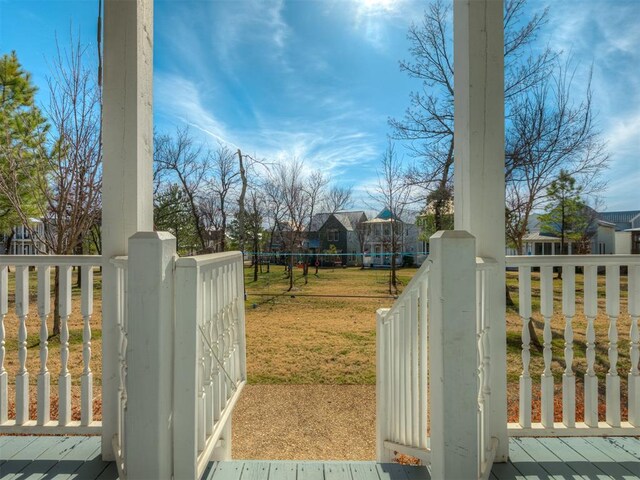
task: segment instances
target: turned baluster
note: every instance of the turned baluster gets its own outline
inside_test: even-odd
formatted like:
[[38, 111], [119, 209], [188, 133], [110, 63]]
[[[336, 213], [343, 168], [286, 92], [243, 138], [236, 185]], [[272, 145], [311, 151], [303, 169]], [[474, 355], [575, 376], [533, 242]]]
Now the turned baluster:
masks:
[[546, 428], [553, 428], [554, 424], [554, 381], [551, 369], [552, 353], [552, 343], [551, 320], [553, 313], [553, 267], [547, 266], [543, 266], [540, 270], [541, 283], [540, 288], [541, 292], [540, 307], [541, 314], [544, 320], [543, 339], [543, 350], [544, 368], [541, 378], [541, 423]]
[[8, 265], [0, 265], [0, 425], [8, 421], [8, 373], [4, 366], [4, 362], [6, 353], [5, 344], [6, 332], [4, 322], [5, 317], [8, 312]]
[[598, 379], [595, 372], [595, 342], [596, 340], [594, 322], [597, 315], [597, 266], [586, 266], [584, 270], [584, 313], [587, 319], [586, 342], [586, 350], [587, 368], [584, 380], [584, 421], [587, 426], [597, 428], [598, 426]]
[[522, 359], [523, 369], [519, 379], [519, 424], [524, 428], [531, 428], [532, 399], [532, 380], [530, 374], [530, 344], [531, 340], [529, 330], [529, 322], [532, 314], [531, 305], [531, 267], [520, 266], [518, 275], [519, 279], [519, 312], [522, 322]]
[[19, 363], [18, 372], [16, 378], [16, 425], [24, 425], [29, 419], [29, 375], [26, 364], [27, 356], [27, 332], [26, 321], [29, 311], [29, 275], [28, 266], [17, 266], [15, 279], [16, 283], [15, 303], [16, 313], [19, 321], [18, 334], [18, 359]]
[[38, 310], [40, 322], [40, 344], [39, 348], [40, 358], [40, 369], [37, 380], [37, 425], [44, 425], [50, 421], [50, 373], [47, 366], [48, 358], [48, 332], [47, 321], [50, 314], [50, 301], [51, 297], [50, 282], [51, 269], [47, 266], [38, 266]]
[[69, 333], [68, 322], [72, 307], [71, 303], [72, 283], [72, 266], [61, 266], [59, 269], [59, 302], [60, 322], [61, 368], [58, 381], [59, 387], [58, 421], [61, 426], [67, 425], [71, 420], [71, 375], [68, 368], [69, 354]]
[[617, 265], [606, 267], [606, 312], [609, 318], [608, 338], [609, 342], [608, 353], [610, 367], [606, 377], [606, 422], [613, 427], [620, 427], [620, 378], [617, 371], [618, 353], [618, 337], [617, 320], [619, 316], [620, 306], [620, 267]]
[[633, 265], [628, 267], [628, 310], [630, 317], [631, 324], [630, 329], [630, 356], [631, 366], [628, 375], [628, 418], [630, 423], [636, 427], [640, 427], [640, 329], [640, 265]]
[[83, 319], [83, 372], [81, 378], [81, 425], [89, 425], [93, 420], [93, 375], [90, 364], [91, 362], [91, 326], [90, 324], [93, 312], [93, 266], [82, 267], [81, 284], [81, 312]]
[[575, 427], [575, 404], [576, 400], [575, 389], [575, 375], [573, 370], [574, 352], [573, 341], [574, 343], [574, 335], [572, 323], [575, 313], [575, 265], [562, 266], [562, 291], [563, 313], [565, 317], [564, 343], [564, 348], [565, 368], [562, 381], [563, 385], [562, 393], [563, 395], [563, 422], [566, 427]]

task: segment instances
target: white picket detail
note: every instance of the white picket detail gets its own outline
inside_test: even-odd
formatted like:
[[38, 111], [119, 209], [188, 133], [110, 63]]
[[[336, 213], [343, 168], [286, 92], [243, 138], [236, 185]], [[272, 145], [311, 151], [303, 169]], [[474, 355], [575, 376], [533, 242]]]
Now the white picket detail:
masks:
[[61, 368], [58, 380], [59, 396], [59, 405], [58, 409], [59, 423], [64, 426], [68, 424], [71, 419], [71, 375], [68, 369], [69, 349], [69, 337], [68, 320], [71, 313], [72, 273], [72, 266], [64, 266], [59, 268], [59, 304], [60, 320]]
[[570, 265], [562, 268], [562, 310], [565, 317], [565, 328], [564, 332], [565, 346], [564, 350], [565, 368], [563, 375], [562, 387], [563, 423], [567, 428], [574, 428], [576, 420], [576, 388], [575, 375], [573, 370], [574, 350], [573, 344], [574, 340], [574, 335], [572, 323], [575, 315], [575, 267]]
[[543, 345], [544, 368], [541, 378], [541, 422], [545, 428], [552, 427], [554, 422], [554, 381], [551, 369], [552, 353], [552, 345], [551, 318], [553, 314], [553, 268], [549, 266], [541, 267], [540, 273], [541, 281], [540, 292], [541, 290], [540, 306], [541, 314], [544, 318]]
[[613, 427], [619, 427], [621, 422], [620, 401], [620, 378], [617, 371], [618, 355], [618, 333], [617, 322], [620, 312], [620, 266], [610, 265], [606, 267], [606, 312], [609, 318], [608, 338], [609, 342], [608, 354], [610, 367], [606, 376], [606, 422]]
[[633, 265], [628, 267], [628, 309], [631, 320], [630, 335], [630, 354], [631, 366], [628, 375], [628, 381], [629, 421], [631, 425], [640, 428], [640, 324], [640, 265]]
[[[18, 256], [0, 255], [0, 433], [39, 434], [96, 434], [101, 432], [101, 422], [93, 420], [92, 382], [86, 379], [91, 378], [90, 355], [91, 330], [89, 324], [92, 310], [93, 288], [93, 269], [101, 264], [101, 257], [76, 255], [63, 256], [51, 255]], [[72, 421], [72, 380], [70, 370], [69, 319], [72, 312], [72, 272], [74, 267], [81, 268], [83, 273], [81, 308], [83, 319], [83, 352], [84, 372], [81, 381], [81, 421]], [[18, 368], [15, 377], [15, 418], [8, 418], [8, 401], [9, 375], [6, 369], [6, 332], [4, 322], [9, 309], [9, 272], [15, 272], [15, 313], [18, 320], [18, 336], [17, 340]], [[60, 372], [53, 372], [58, 378], [58, 419], [51, 419], [51, 372], [48, 365], [50, 356], [49, 341], [49, 324], [52, 320], [51, 289], [53, 271], [57, 268], [59, 272], [60, 353]], [[30, 399], [29, 384], [30, 373], [27, 368], [27, 322], [30, 312], [29, 280], [33, 267], [38, 272], [30, 278], [35, 278], [37, 295], [36, 308], [39, 344], [37, 354], [39, 362], [36, 384], [36, 397]], [[34, 419], [30, 417], [30, 409], [35, 404], [37, 413]]]
[[[493, 286], [490, 280], [498, 267], [494, 259], [475, 257], [474, 238], [465, 232], [439, 232], [432, 240], [433, 252], [440, 251], [441, 259], [434, 253], [426, 260], [391, 308], [377, 310], [376, 337], [377, 459], [383, 462], [393, 461], [394, 452], [413, 456], [432, 466], [432, 475], [475, 475], [479, 478], [488, 478], [498, 444], [491, 431], [492, 364], [491, 359], [491, 309], [490, 300]], [[475, 449], [477, 454], [463, 460], [458, 453]], [[476, 329], [466, 330], [467, 320], [475, 318]], [[459, 446], [458, 450], [446, 447], [452, 442]], [[470, 376], [461, 372], [469, 367]], [[473, 393], [464, 389], [473, 385]], [[429, 428], [432, 436], [427, 438]]]
[[200, 478], [209, 461], [231, 459], [231, 415], [246, 381], [246, 351], [244, 317], [244, 287], [242, 255], [237, 251], [218, 254], [181, 258], [176, 261], [175, 292], [176, 324], [174, 350], [174, 409], [173, 414], [174, 478]]
[[37, 273], [38, 277], [38, 310], [40, 321], [40, 371], [38, 375], [37, 386], [37, 400], [38, 404], [37, 415], [37, 425], [46, 425], [50, 420], [50, 373], [47, 366], [48, 356], [48, 330], [47, 323], [51, 310], [51, 268], [48, 266], [40, 266]]
[[595, 348], [596, 344], [595, 325], [595, 321], [597, 314], [597, 265], [587, 265], [584, 270], [584, 313], [587, 320], [586, 341], [586, 350], [587, 368], [584, 379], [584, 421], [587, 426], [597, 428], [598, 426], [598, 379], [595, 372]]
[[522, 427], [527, 428], [531, 428], [532, 406], [532, 380], [530, 374], [530, 343], [531, 341], [528, 324], [532, 315], [531, 302], [531, 268], [524, 266], [519, 269], [519, 312], [522, 322], [522, 360], [523, 368], [519, 380], [519, 422]]
[[429, 262], [426, 260], [391, 308], [378, 310], [376, 342], [377, 346], [376, 376], [377, 416], [377, 456], [380, 461], [392, 461], [394, 451], [418, 457], [427, 463], [429, 459], [429, 450], [427, 446], [427, 353], [427, 301], [429, 270]]
[[16, 285], [15, 302], [16, 314], [18, 318], [19, 325], [18, 336], [18, 351], [19, 369], [16, 378], [16, 425], [24, 425], [29, 419], [29, 374], [26, 367], [27, 353], [27, 336], [26, 319], [29, 312], [29, 275], [28, 266], [18, 266], [16, 269], [16, 276], [15, 281]]
[[81, 378], [81, 424], [87, 426], [93, 421], [93, 374], [91, 368], [91, 320], [93, 313], [93, 267], [82, 267], [81, 274], [81, 312], [83, 319], [83, 372]]
[[117, 420], [116, 434], [112, 440], [114, 456], [120, 476], [124, 477], [126, 473], [125, 464], [125, 446], [126, 442], [125, 427], [125, 413], [127, 402], [127, 391], [126, 387], [127, 367], [127, 361], [126, 357], [127, 345], [128, 313], [127, 307], [128, 259], [126, 256], [112, 258], [110, 261], [116, 268], [116, 309], [115, 307], [118, 338], [118, 397]]
[[490, 339], [491, 331], [490, 318], [492, 318], [490, 301], [492, 285], [489, 279], [490, 274], [494, 272], [498, 264], [492, 259], [478, 257], [476, 261], [477, 272], [476, 277], [476, 294], [477, 306], [476, 315], [477, 319], [476, 326], [478, 341], [478, 364], [479, 390], [478, 394], [479, 422], [479, 456], [480, 466], [479, 471], [482, 478], [486, 477], [491, 469], [496, 447], [493, 441], [491, 431], [491, 367], [491, 344]]
[[6, 353], [6, 333], [4, 321], [5, 317], [8, 312], [8, 266], [0, 264], [0, 425], [4, 424], [8, 422], [8, 374], [4, 365]]
[[[555, 436], [640, 434], [640, 334], [638, 322], [640, 315], [640, 255], [570, 255], [566, 256], [507, 256], [507, 267], [518, 268], [519, 290], [519, 312], [523, 323], [522, 342], [522, 358], [523, 370], [520, 378], [519, 419], [518, 424], [509, 424], [509, 434], [513, 436]], [[540, 269], [540, 314], [544, 320], [543, 341], [544, 370], [541, 379], [542, 408], [541, 423], [531, 423], [530, 337], [527, 323], [532, 314], [531, 268]], [[554, 390], [552, 364], [552, 343], [550, 323], [553, 316], [553, 268], [562, 268], [562, 313], [564, 317], [564, 369], [562, 377], [562, 422], [554, 422], [553, 401]], [[596, 324], [598, 316], [598, 276], [605, 272], [606, 313], [608, 320], [608, 371], [606, 377], [606, 422], [598, 422], [599, 382], [596, 373]], [[574, 371], [574, 332], [573, 323], [576, 313], [576, 267], [583, 271], [582, 311], [586, 319], [585, 343], [586, 347], [586, 371], [584, 377], [584, 419], [576, 418], [576, 377]], [[628, 278], [628, 314], [631, 321], [629, 335], [631, 367], [628, 373], [628, 419], [621, 418], [621, 389], [618, 368], [619, 344], [619, 320], [621, 315], [620, 300], [621, 267], [626, 267]]]

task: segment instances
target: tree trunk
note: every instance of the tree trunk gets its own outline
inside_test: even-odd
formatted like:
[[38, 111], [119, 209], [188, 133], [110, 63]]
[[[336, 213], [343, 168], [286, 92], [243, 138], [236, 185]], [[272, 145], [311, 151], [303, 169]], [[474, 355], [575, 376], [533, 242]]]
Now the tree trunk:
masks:
[[[76, 288], [80, 289], [81, 287], [82, 275], [82, 269], [81, 267], [77, 267], [77, 277]], [[75, 254], [79, 255], [83, 255], [83, 243], [82, 238], [76, 248]]]
[[59, 289], [60, 277], [60, 271], [59, 267], [55, 267], [54, 284], [54, 318], [52, 335], [55, 336], [60, 335], [61, 324], [60, 317], [59, 305], [60, 297]]
[[536, 333], [534, 324], [532, 318], [530, 318], [528, 322], [528, 328], [531, 340], [531, 343], [535, 346], [537, 350], [541, 351], [543, 350], [543, 346], [538, 337], [537, 333]]
[[259, 248], [258, 241], [258, 237], [254, 236], [253, 248], [254, 250], [254, 282], [257, 282], [258, 278], [259, 261], [258, 248]]
[[[398, 294], [397, 283], [397, 278], [396, 267], [397, 269], [396, 254], [397, 246], [395, 241], [392, 241], [391, 256], [391, 261], [390, 284], [390, 294]], [[395, 233], [392, 228], [392, 237], [394, 237]]]
[[4, 251], [6, 255], [10, 254], [10, 250], [13, 239], [15, 235], [15, 229], [12, 228], [10, 233], [5, 242], [5, 247]]
[[291, 252], [289, 259], [289, 287], [288, 291], [290, 291], [293, 289], [294, 279], [293, 269], [294, 261], [293, 252]]
[[245, 198], [247, 187], [247, 178], [243, 160], [243, 158], [240, 148], [237, 152], [239, 159], [239, 168], [242, 186], [238, 201], [238, 216], [239, 244], [241, 252], [244, 254], [245, 240]]
[[512, 298], [511, 297], [509, 289], [507, 285], [505, 285], [506, 293], [506, 307], [511, 308], [515, 307], [515, 303], [514, 303]]

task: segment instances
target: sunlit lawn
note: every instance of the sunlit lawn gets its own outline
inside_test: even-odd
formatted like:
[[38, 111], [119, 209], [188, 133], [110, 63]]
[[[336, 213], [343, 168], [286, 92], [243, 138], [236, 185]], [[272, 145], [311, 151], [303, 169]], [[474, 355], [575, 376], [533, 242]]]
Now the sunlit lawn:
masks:
[[[328, 269], [311, 270], [306, 284], [301, 269], [295, 269], [295, 286], [290, 292], [284, 266], [272, 265], [268, 273], [264, 267], [257, 282], [253, 282], [253, 269], [245, 268], [247, 298], [246, 306], [247, 362], [249, 382], [256, 384], [375, 384], [375, 312], [379, 308], [392, 306], [394, 298], [389, 295], [389, 270], [362, 270], [356, 267]], [[521, 332], [523, 324], [515, 309], [509, 309], [507, 315], [508, 382], [511, 420], [517, 418], [518, 377], [522, 373], [521, 351]], [[27, 362], [32, 388], [34, 392], [40, 367], [39, 348], [40, 320], [37, 313], [36, 294], [36, 273], [30, 275], [31, 304], [28, 319]], [[596, 321], [596, 372], [600, 380], [602, 404], [604, 409], [604, 378], [610, 367], [607, 354], [609, 321], [604, 311], [604, 275], [598, 277], [600, 312]], [[74, 391], [79, 388], [82, 365], [82, 318], [80, 314], [80, 291], [73, 288], [73, 312], [69, 320], [70, 342], [69, 369], [73, 377]], [[630, 368], [629, 349], [630, 319], [627, 312], [627, 289], [626, 276], [621, 276], [621, 313], [617, 323], [619, 331], [619, 357], [617, 369], [622, 381], [623, 406], [626, 403], [626, 377]], [[18, 322], [14, 308], [14, 273], [9, 276], [9, 311], [4, 320], [6, 335], [6, 355], [4, 364], [12, 384], [18, 369]], [[563, 359], [565, 319], [561, 311], [561, 282], [554, 280], [554, 315], [551, 322], [553, 338], [553, 372], [558, 386], [565, 366]], [[574, 336], [574, 370], [579, 381], [578, 394], [586, 366], [586, 321], [582, 312], [582, 276], [577, 274], [577, 314], [573, 320]], [[92, 367], [97, 401], [101, 382], [101, 301], [100, 297], [101, 275], [96, 271], [95, 311], [92, 320]], [[51, 372], [51, 385], [56, 385], [60, 367], [60, 340], [52, 335], [49, 339], [48, 367]], [[542, 351], [531, 346], [531, 373], [534, 383], [534, 397], [539, 388], [539, 379], [544, 366]], [[535, 272], [532, 283], [534, 320], [538, 336], [542, 342], [543, 320], [538, 312], [539, 278]], [[517, 273], [507, 272], [507, 282], [513, 301], [518, 302]], [[399, 270], [400, 288], [408, 283], [418, 269], [410, 268]], [[52, 334], [53, 311], [47, 321]], [[558, 405], [556, 417], [562, 413]]]

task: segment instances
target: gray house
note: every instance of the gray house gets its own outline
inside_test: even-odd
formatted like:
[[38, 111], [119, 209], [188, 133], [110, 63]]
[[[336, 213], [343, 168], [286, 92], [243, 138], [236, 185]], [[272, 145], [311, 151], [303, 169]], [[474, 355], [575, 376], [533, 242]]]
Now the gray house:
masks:
[[[314, 215], [307, 237], [308, 246], [311, 251], [318, 254], [322, 254], [335, 248], [342, 265], [355, 265], [359, 264], [362, 252], [361, 245], [364, 240], [359, 237], [364, 234], [364, 223], [368, 219], [364, 211], [346, 211], [348, 212], [322, 213]], [[336, 260], [328, 257], [319, 256], [318, 260], [321, 264]]]

